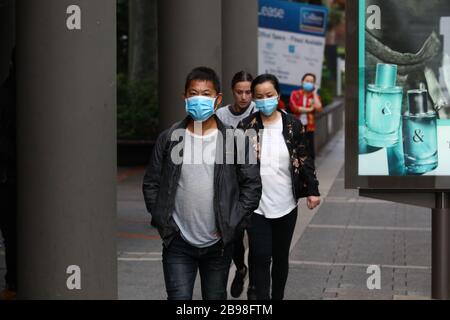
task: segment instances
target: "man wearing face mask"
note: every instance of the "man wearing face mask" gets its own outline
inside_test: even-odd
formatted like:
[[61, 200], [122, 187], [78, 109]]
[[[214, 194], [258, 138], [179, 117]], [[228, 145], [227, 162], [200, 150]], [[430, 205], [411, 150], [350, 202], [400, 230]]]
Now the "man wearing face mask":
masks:
[[314, 137], [315, 127], [315, 114], [322, 111], [323, 109], [320, 97], [317, 93], [315, 85], [316, 81], [316, 75], [307, 72], [302, 79], [302, 89], [292, 92], [290, 99], [290, 107], [291, 111], [302, 123], [306, 128], [306, 137], [308, 141], [308, 150], [312, 158], [315, 159]]
[[[261, 181], [257, 164], [250, 164], [249, 159], [245, 159], [244, 164], [229, 163], [229, 151], [230, 139], [234, 140], [232, 129], [221, 122], [215, 113], [222, 100], [219, 80], [214, 70], [204, 67], [195, 68], [187, 77], [184, 95], [187, 117], [182, 121], [175, 124], [160, 135], [154, 148], [143, 182], [143, 190], [146, 206], [153, 218], [152, 222], [158, 229], [163, 241], [163, 268], [167, 292], [169, 300], [191, 300], [197, 272], [200, 273], [203, 300], [225, 300], [227, 296], [226, 289], [233, 251], [233, 242], [236, 233], [247, 216], [257, 208], [261, 194]], [[235, 143], [231, 152], [237, 153]]]

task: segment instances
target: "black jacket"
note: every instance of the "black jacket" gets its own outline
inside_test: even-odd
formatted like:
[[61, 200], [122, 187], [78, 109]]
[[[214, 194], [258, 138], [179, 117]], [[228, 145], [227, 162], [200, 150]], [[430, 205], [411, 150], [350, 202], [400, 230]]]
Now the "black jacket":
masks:
[[[236, 234], [243, 227], [247, 220], [246, 218], [256, 210], [259, 204], [262, 189], [258, 164], [251, 164], [247, 161], [243, 164], [228, 164], [224, 157], [229, 157], [226, 152], [227, 148], [230, 144], [235, 157], [237, 153], [235, 135], [227, 135], [227, 130], [234, 130], [230, 127], [225, 125], [215, 116], [219, 131], [225, 139], [217, 139], [216, 158], [214, 173], [214, 204], [216, 220], [218, 229], [221, 234], [223, 247], [233, 242]], [[172, 216], [174, 209], [176, 192], [181, 172], [182, 164], [176, 164], [171, 157], [172, 151], [176, 146], [176, 152], [180, 146], [184, 146], [184, 134], [175, 141], [171, 139], [173, 132], [178, 129], [185, 129], [190, 119], [188, 116], [185, 120], [176, 124], [161, 134], [158, 138], [143, 180], [143, 192], [147, 210], [152, 214], [152, 224], [157, 227], [165, 245], [168, 246], [179, 231], [179, 229]]]
[[[282, 114], [283, 130], [283, 134], [289, 153], [291, 161], [291, 166], [290, 166], [292, 181], [294, 199], [298, 199], [312, 196], [320, 196], [318, 187], [319, 183], [316, 176], [315, 165], [313, 160], [308, 152], [305, 129], [301, 122], [293, 116], [283, 111], [278, 111]], [[261, 151], [260, 140], [261, 136], [260, 132], [264, 127], [260, 112], [257, 112], [242, 120], [238, 126], [238, 128], [245, 131], [247, 136], [252, 140], [255, 152]], [[248, 134], [249, 130], [253, 130], [256, 134]]]

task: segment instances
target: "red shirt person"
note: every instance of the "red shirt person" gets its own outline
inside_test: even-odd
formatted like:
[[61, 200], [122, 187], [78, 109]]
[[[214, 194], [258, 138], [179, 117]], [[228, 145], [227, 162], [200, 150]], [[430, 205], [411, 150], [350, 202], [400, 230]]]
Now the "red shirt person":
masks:
[[288, 111], [286, 109], [286, 106], [283, 100], [280, 99], [278, 106], [278, 108], [284, 111]]
[[290, 110], [303, 124], [306, 128], [308, 141], [309, 141], [309, 150], [312, 157], [315, 158], [314, 144], [315, 120], [315, 113], [323, 111], [321, 100], [317, 92], [315, 84], [316, 82], [316, 75], [307, 72], [302, 79], [302, 89], [292, 92], [290, 99]]

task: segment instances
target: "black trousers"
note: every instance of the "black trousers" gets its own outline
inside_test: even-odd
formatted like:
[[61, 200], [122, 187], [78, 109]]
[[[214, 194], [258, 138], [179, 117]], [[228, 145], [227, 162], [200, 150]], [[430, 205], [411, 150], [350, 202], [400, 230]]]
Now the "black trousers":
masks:
[[[245, 230], [242, 230], [236, 237], [234, 244], [233, 261], [235, 265], [237, 270], [241, 270], [244, 268], [245, 264], [245, 253], [244, 236]], [[253, 276], [251, 258], [251, 253], [249, 250], [248, 263], [249, 285], [249, 286], [253, 286]]]
[[[248, 229], [249, 234], [250, 250], [252, 258], [253, 278], [258, 300], [282, 300], [284, 297], [284, 291], [288, 276], [289, 266], [289, 251], [297, 219], [297, 207], [290, 214], [278, 219], [268, 219], [261, 215], [257, 214], [253, 214], [251, 223]], [[272, 297], [270, 297], [270, 291], [272, 281]], [[272, 265], [272, 273], [271, 270], [271, 263]]]
[[7, 272], [6, 271], [5, 280], [8, 288], [15, 291], [17, 287], [17, 234], [16, 230], [17, 226], [16, 203], [16, 184], [12, 183], [6, 183], [4, 184], [0, 184], [0, 229], [3, 236], [5, 251], [5, 256]]
[[241, 270], [244, 268], [245, 264], [245, 256], [244, 235], [244, 230], [241, 231], [236, 237], [234, 244], [233, 261], [237, 269], [237, 270]]

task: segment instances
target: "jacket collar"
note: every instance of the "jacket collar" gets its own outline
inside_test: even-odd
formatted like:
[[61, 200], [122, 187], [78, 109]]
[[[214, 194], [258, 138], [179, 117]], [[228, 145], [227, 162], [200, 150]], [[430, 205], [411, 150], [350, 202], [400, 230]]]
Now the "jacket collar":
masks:
[[[217, 116], [215, 113], [213, 116], [216, 121], [218, 129], [221, 133], [225, 135], [227, 129], [231, 129], [231, 127], [227, 127]], [[187, 129], [187, 127], [190, 121], [193, 120], [191, 116], [188, 115], [181, 121], [177, 127], [177, 129]]]
[[[261, 112], [259, 112], [255, 113], [255, 114], [258, 124], [258, 128], [260, 129], [264, 129], [264, 126], [261, 115]], [[284, 127], [287, 123], [288, 117], [286, 112], [285, 111], [281, 109], [277, 109], [277, 111], [279, 111], [281, 113], [283, 125]]]
[[[289, 130], [289, 119], [288, 115], [284, 110], [278, 109], [278, 110], [281, 114], [282, 118], [283, 130], [283, 136], [286, 138], [288, 138]], [[257, 129], [260, 130], [264, 129], [263, 120], [262, 122], [261, 112], [257, 112], [255, 115], [257, 120]]]
[[[213, 117], [216, 119], [218, 130], [222, 133], [222, 137], [226, 137], [224, 142], [223, 139], [217, 139], [216, 146], [216, 163], [225, 163], [227, 155], [226, 153], [227, 143], [231, 143], [232, 141], [226, 138], [228, 137], [227, 133], [227, 129], [232, 129], [232, 126], [226, 126], [214, 113]], [[192, 117], [188, 115], [182, 121], [175, 125], [175, 129], [182, 129], [186, 130], [189, 123], [192, 119]], [[183, 152], [185, 140], [184, 138], [180, 137], [180, 141], [173, 143], [182, 143], [181, 155], [183, 155]]]

